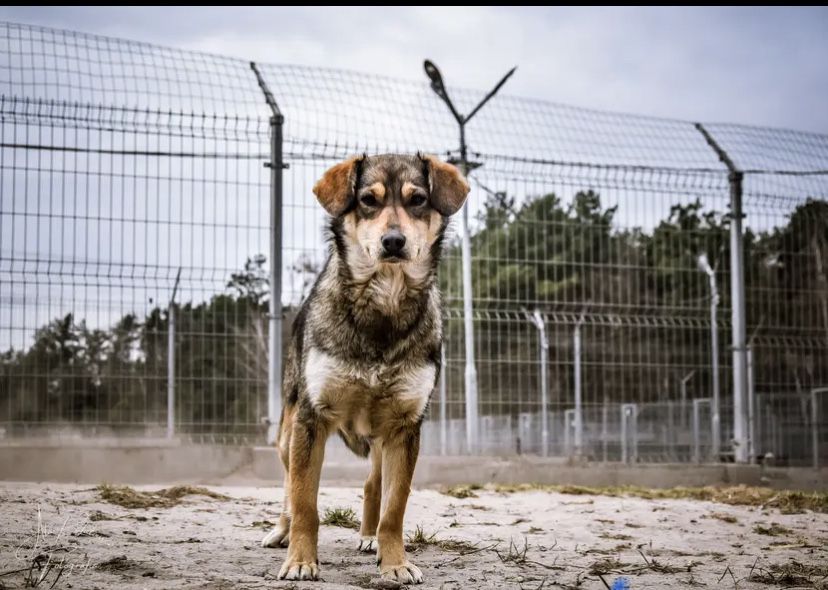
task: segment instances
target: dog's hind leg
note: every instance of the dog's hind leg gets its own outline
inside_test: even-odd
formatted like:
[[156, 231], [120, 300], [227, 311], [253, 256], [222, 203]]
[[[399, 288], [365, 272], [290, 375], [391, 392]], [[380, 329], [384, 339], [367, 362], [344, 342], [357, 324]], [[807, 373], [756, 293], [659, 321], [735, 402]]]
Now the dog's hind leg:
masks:
[[371, 471], [364, 485], [363, 516], [360, 532], [360, 538], [359, 551], [366, 552], [376, 552], [377, 546], [376, 533], [380, 515], [382, 486], [382, 449], [379, 441], [374, 441], [371, 446], [370, 454], [372, 466]]
[[289, 543], [289, 535], [291, 518], [290, 513], [289, 474], [290, 456], [290, 443], [295, 407], [286, 407], [283, 413], [281, 426], [279, 435], [278, 448], [284, 471], [284, 496], [283, 507], [279, 522], [261, 541], [262, 547], [270, 548], [279, 547], [287, 547]]
[[404, 427], [390, 437], [383, 440], [382, 453], [382, 472], [384, 503], [384, 509], [378, 528], [378, 548], [377, 561], [382, 578], [403, 584], [422, 583], [423, 578], [421, 570], [408, 560], [405, 553], [402, 533], [404, 515], [419, 451], [420, 435], [420, 423]]
[[319, 576], [319, 567], [317, 554], [319, 519], [317, 508], [317, 501], [320, 477], [328, 431], [326, 426], [310, 407], [305, 408], [299, 407], [294, 418], [290, 442], [289, 475], [289, 489], [291, 504], [290, 541], [287, 558], [280, 570], [278, 578], [292, 580], [317, 580]]

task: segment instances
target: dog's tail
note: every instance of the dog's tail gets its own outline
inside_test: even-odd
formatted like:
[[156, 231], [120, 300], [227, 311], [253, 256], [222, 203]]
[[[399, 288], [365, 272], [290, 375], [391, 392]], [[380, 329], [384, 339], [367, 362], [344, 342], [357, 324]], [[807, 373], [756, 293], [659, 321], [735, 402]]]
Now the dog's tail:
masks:
[[351, 451], [361, 457], [367, 457], [370, 452], [370, 442], [368, 438], [364, 436], [360, 436], [353, 433], [349, 433], [341, 429], [340, 428], [339, 434], [346, 445]]

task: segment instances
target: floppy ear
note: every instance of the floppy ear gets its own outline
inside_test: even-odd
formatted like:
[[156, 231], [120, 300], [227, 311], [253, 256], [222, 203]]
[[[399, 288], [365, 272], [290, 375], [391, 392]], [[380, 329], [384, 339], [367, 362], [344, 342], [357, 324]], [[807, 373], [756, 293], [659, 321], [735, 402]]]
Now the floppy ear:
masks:
[[427, 164], [431, 204], [438, 212], [447, 217], [457, 212], [463, 206], [470, 189], [469, 184], [459, 170], [453, 165], [443, 162], [431, 155], [420, 155], [421, 159]]
[[314, 186], [313, 191], [320, 203], [331, 216], [337, 217], [347, 210], [354, 196], [357, 180], [359, 164], [363, 161], [364, 156], [355, 156], [330, 168]]

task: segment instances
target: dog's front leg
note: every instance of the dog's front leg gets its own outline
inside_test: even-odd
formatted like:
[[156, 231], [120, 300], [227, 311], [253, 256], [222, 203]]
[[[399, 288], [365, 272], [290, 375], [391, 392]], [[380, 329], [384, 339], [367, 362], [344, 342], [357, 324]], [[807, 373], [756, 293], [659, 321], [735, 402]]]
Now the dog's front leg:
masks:
[[419, 568], [407, 560], [403, 540], [403, 520], [419, 450], [420, 434], [420, 423], [406, 426], [382, 442], [382, 469], [383, 491], [385, 498], [385, 509], [380, 520], [378, 532], [378, 550], [377, 561], [382, 577], [404, 584], [421, 583], [424, 579]]
[[317, 554], [319, 519], [317, 509], [317, 499], [327, 433], [326, 427], [311, 410], [301, 411], [294, 421], [290, 444], [289, 480], [292, 515], [290, 526], [290, 541], [287, 558], [279, 573], [279, 579], [300, 580], [317, 580], [319, 576], [319, 567]]
[[376, 532], [380, 516], [382, 485], [382, 450], [379, 441], [374, 441], [371, 447], [370, 454], [372, 466], [370, 474], [364, 485], [363, 518], [361, 522], [359, 551], [366, 552], [375, 552], [377, 548]]

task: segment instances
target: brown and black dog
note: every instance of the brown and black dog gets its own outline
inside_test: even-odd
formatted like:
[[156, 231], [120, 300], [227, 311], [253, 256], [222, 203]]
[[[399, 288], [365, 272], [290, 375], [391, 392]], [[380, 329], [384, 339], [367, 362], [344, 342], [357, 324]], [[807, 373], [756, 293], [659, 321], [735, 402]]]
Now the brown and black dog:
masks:
[[317, 496], [325, 446], [328, 436], [337, 431], [351, 450], [364, 457], [370, 455], [372, 470], [365, 484], [359, 551], [376, 551], [381, 577], [404, 583], [422, 583], [422, 572], [406, 558], [403, 541], [403, 520], [419, 448], [421, 423], [440, 370], [440, 350], [442, 342], [441, 305], [436, 272], [449, 217], [462, 207], [470, 188], [458, 169], [433, 157], [418, 155], [357, 156], [330, 168], [314, 187], [314, 193], [330, 216], [331, 254], [294, 323], [283, 379], [283, 407], [277, 444], [285, 470], [285, 502], [279, 524], [262, 541], [263, 547], [289, 546], [287, 558], [279, 573], [279, 579], [313, 580], [319, 577]]

